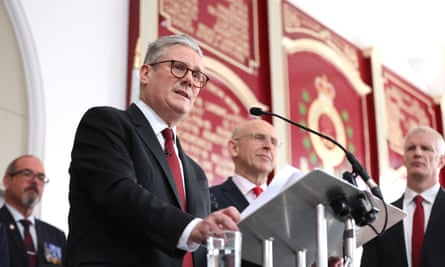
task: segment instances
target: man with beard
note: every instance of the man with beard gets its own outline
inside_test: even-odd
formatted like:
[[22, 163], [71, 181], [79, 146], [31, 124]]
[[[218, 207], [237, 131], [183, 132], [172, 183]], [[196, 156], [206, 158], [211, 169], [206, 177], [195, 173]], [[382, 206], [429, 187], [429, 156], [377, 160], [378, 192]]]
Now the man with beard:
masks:
[[44, 168], [42, 163], [37, 157], [30, 155], [23, 155], [13, 160], [7, 167], [3, 180], [5, 191], [5, 203], [0, 210], [0, 221], [7, 227], [7, 236], [9, 249], [10, 267], [32, 267], [58, 265], [62, 265], [64, 260], [66, 244], [66, 238], [64, 232], [49, 224], [40, 220], [33, 214], [34, 208], [39, 202], [43, 193], [44, 185], [49, 181], [45, 174]]

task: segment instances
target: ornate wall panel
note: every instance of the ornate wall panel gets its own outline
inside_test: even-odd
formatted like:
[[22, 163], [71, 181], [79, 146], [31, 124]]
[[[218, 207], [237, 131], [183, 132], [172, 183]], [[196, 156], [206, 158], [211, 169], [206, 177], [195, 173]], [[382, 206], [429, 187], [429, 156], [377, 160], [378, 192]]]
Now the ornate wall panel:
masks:
[[[369, 120], [366, 95], [372, 91], [363, 81], [361, 72], [365, 72], [366, 68], [361, 67], [366, 63], [361, 50], [346, 41], [287, 1], [282, 1], [281, 9], [283, 21], [282, 31], [283, 61], [284, 68], [283, 79], [287, 82], [286, 89], [283, 94], [287, 95], [287, 113], [290, 118], [315, 130], [330, 136], [355, 155], [364, 166], [370, 168], [371, 164], [371, 151], [369, 135], [369, 129], [373, 124]], [[342, 173], [351, 169], [343, 151], [330, 142], [322, 139], [317, 136], [294, 127], [289, 130], [289, 141], [292, 149], [289, 153], [290, 162], [295, 166], [307, 171], [317, 167], [321, 167], [332, 173], [341, 177]]]

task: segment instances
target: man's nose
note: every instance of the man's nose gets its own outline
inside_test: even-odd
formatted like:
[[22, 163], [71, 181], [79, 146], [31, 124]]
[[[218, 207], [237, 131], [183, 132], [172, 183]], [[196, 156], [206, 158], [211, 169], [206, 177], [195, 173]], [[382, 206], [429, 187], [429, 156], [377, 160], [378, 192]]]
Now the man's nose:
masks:
[[415, 153], [415, 155], [419, 155], [422, 154], [423, 151], [422, 150], [420, 146], [416, 146], [414, 151]]
[[183, 78], [181, 79], [187, 81], [189, 85], [189, 86], [193, 86], [194, 81], [193, 74], [191, 70], [187, 70], [187, 72]]

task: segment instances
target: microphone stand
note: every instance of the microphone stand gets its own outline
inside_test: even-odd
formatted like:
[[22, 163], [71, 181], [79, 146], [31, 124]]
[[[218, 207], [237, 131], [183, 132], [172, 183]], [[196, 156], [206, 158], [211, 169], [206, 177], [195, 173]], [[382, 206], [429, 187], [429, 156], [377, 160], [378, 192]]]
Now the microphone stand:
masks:
[[[375, 215], [378, 210], [375, 206], [371, 196], [367, 191], [357, 197], [358, 204], [352, 211], [348, 210], [350, 204], [339, 201], [336, 206], [341, 208], [339, 213], [344, 217], [344, 210], [349, 215], [344, 219], [345, 225], [343, 240], [343, 251], [345, 263], [345, 266], [354, 266], [354, 252], [356, 245], [355, 227], [357, 221], [359, 226], [368, 225], [378, 234], [370, 223], [375, 219]], [[356, 176], [360, 176], [368, 186], [373, 194], [383, 202], [385, 207], [386, 215], [385, 223], [382, 232], [386, 229], [387, 215], [387, 208], [380, 189], [354, 155], [338, 142], [329, 136], [311, 129], [305, 126], [274, 113], [264, 111], [260, 108], [256, 107], [252, 107], [250, 110], [250, 114], [257, 116], [263, 115], [263, 114], [277, 117], [287, 122], [304, 130], [314, 134], [331, 142], [341, 149], [345, 154], [348, 161], [352, 167], [352, 172], [347, 171], [343, 173], [343, 179], [344, 179], [353, 185], [357, 186]]]
[[329, 136], [316, 131], [303, 125], [288, 119], [278, 114], [264, 111], [260, 108], [256, 107], [252, 107], [250, 110], [250, 114], [257, 116], [259, 116], [263, 114], [277, 117], [289, 123], [314, 134], [331, 142], [341, 149], [345, 154], [348, 161], [352, 167], [352, 173], [353, 177], [359, 175], [363, 179], [370, 189], [373, 194], [380, 199], [383, 200], [383, 196], [379, 188], [376, 183], [372, 180], [365, 169], [351, 152], [348, 151], [345, 147]]
[[344, 265], [342, 266], [349, 267], [354, 267], [355, 262], [354, 258], [354, 253], [356, 246], [355, 224], [355, 220], [350, 215], [345, 222], [345, 227], [343, 237], [343, 251]]

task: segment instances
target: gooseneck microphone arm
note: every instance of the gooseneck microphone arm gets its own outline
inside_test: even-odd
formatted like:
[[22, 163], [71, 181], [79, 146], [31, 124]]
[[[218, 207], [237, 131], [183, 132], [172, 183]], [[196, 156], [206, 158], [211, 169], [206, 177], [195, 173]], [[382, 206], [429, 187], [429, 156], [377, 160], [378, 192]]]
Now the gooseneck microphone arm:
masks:
[[279, 118], [287, 122], [304, 130], [312, 133], [333, 143], [342, 150], [343, 150], [349, 163], [350, 163], [352, 167], [353, 173], [360, 176], [364, 181], [370, 189], [373, 194], [377, 197], [383, 200], [383, 196], [378, 186], [368, 174], [364, 167], [360, 163], [355, 156], [339, 143], [335, 140], [329, 136], [316, 131], [296, 122], [295, 122], [275, 113], [263, 111], [260, 107], [251, 107], [249, 111], [251, 115], [257, 116], [266, 115], [274, 116]]

